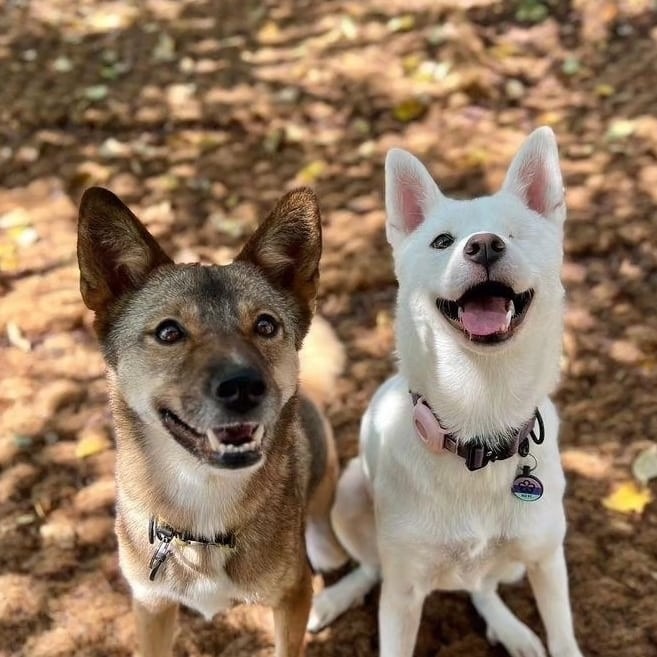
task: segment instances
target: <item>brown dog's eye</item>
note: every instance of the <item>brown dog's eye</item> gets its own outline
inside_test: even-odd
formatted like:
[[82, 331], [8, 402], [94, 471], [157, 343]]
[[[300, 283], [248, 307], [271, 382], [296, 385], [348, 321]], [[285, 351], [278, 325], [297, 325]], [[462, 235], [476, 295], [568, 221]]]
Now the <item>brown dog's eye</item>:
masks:
[[155, 334], [157, 341], [163, 344], [172, 344], [182, 340], [185, 336], [184, 330], [182, 328], [178, 323], [173, 320], [165, 320], [158, 325], [155, 331]]
[[254, 327], [255, 333], [261, 337], [270, 338], [274, 337], [278, 333], [279, 325], [278, 321], [275, 318], [268, 314], [262, 314], [257, 317]]

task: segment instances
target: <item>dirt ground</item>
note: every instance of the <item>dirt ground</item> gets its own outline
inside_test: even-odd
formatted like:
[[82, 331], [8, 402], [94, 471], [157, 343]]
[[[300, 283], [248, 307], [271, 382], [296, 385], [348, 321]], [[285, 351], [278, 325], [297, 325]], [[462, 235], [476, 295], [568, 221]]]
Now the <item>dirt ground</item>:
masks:
[[[423, 158], [449, 195], [473, 195], [495, 189], [523, 136], [536, 125], [550, 123], [558, 134], [569, 201], [564, 274], [568, 300], [562, 383], [556, 395], [563, 416], [562, 449], [567, 476], [568, 556], [576, 631], [587, 657], [650, 657], [657, 654], [657, 507], [628, 515], [606, 509], [601, 501], [630, 476], [631, 462], [657, 438], [657, 117], [657, 19], [652, 1], [521, 1], [355, 0], [292, 1], [176, 0], [111, 1], [7, 0], [0, 15], [0, 651], [0, 657], [127, 657], [135, 644], [129, 597], [118, 570], [112, 525], [114, 452], [100, 357], [79, 295], [75, 251], [76, 207], [84, 187], [100, 183], [124, 197], [178, 259], [225, 262], [283, 191], [302, 183], [316, 187], [326, 221], [320, 308], [348, 347], [349, 363], [330, 413], [343, 459], [355, 453], [358, 419], [375, 388], [393, 369], [391, 316], [396, 288], [383, 229], [382, 164], [387, 148], [401, 145]], [[273, 655], [270, 617], [265, 609], [241, 607], [209, 623], [186, 610], [175, 650], [185, 657]], [[484, 629], [464, 594], [434, 594], [427, 601], [415, 655], [452, 657], [504, 655], [485, 642]], [[376, 594], [309, 642], [308, 657], [376, 655]], [[536, 630], [541, 626], [527, 584], [503, 592], [513, 609]]]

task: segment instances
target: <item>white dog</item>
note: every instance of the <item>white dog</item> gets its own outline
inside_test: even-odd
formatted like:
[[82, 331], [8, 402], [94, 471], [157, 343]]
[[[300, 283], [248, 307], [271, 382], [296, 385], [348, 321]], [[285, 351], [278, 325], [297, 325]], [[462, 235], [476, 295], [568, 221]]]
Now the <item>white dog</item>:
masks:
[[399, 286], [396, 325], [399, 372], [380, 387], [362, 421], [360, 456], [350, 462], [340, 481], [331, 518], [341, 541], [360, 566], [316, 598], [309, 629], [318, 630], [357, 602], [382, 577], [379, 617], [381, 657], [410, 657], [413, 652], [424, 599], [432, 590], [467, 590], [487, 626], [488, 640], [501, 643], [513, 657], [545, 657], [540, 639], [510, 611], [497, 593], [498, 583], [512, 581], [527, 572], [546, 629], [550, 657], [582, 657], [573, 632], [563, 543], [566, 526], [562, 501], [565, 483], [557, 445], [558, 415], [547, 396], [558, 382], [564, 293], [560, 279], [565, 202], [555, 137], [548, 127], [531, 133], [512, 163], [498, 193], [469, 201], [445, 198], [421, 162], [404, 150], [390, 150], [386, 162], [387, 237], [393, 249]]

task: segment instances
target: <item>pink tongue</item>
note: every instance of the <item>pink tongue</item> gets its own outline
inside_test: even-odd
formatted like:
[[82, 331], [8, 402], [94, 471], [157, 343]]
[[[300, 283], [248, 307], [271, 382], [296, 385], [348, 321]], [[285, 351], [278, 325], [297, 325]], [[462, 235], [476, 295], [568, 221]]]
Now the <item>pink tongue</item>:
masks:
[[487, 297], [466, 302], [463, 306], [461, 317], [461, 322], [466, 331], [471, 335], [482, 336], [487, 336], [506, 330], [507, 299], [500, 297]]

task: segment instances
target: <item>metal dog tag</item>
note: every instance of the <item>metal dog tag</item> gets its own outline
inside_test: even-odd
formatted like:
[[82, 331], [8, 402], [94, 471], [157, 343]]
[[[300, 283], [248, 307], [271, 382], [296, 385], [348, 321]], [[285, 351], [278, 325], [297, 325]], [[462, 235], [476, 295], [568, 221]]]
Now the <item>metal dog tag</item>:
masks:
[[531, 468], [528, 466], [524, 466], [521, 473], [515, 477], [511, 490], [514, 496], [523, 501], [532, 502], [541, 498], [544, 492], [544, 488], [542, 482], [535, 476], [531, 474]]

